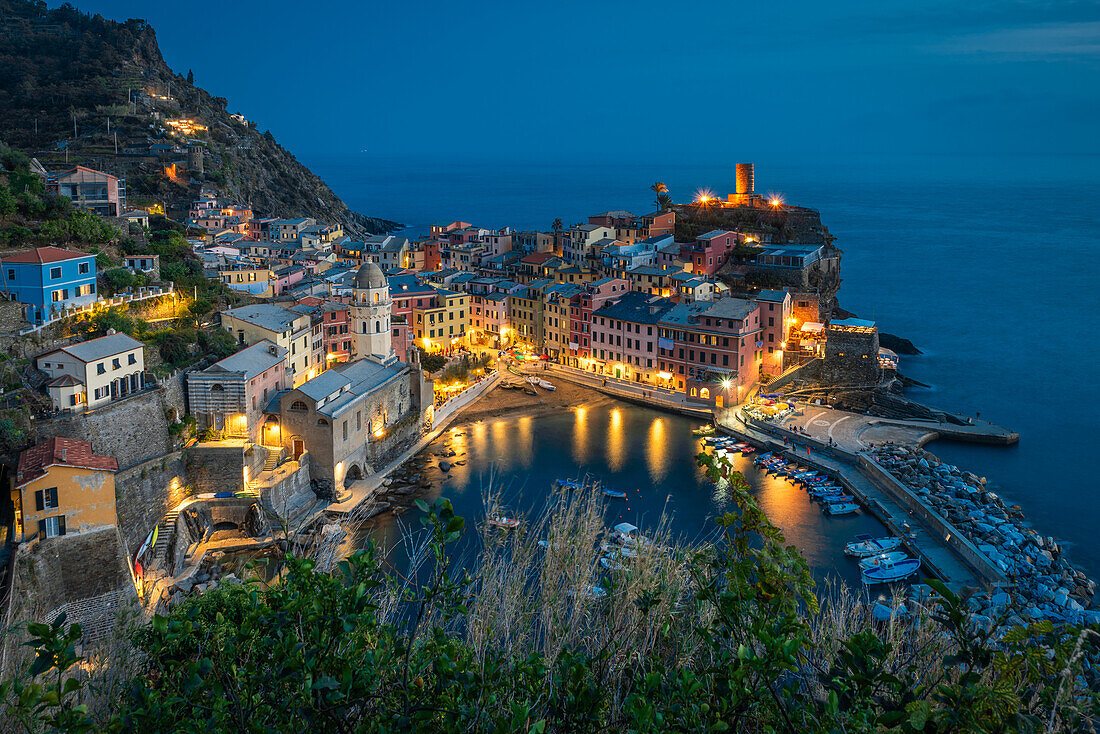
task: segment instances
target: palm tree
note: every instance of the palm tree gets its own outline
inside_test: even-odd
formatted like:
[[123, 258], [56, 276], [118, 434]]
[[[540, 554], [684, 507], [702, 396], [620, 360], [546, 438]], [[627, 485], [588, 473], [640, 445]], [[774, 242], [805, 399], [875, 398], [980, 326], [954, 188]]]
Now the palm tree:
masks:
[[555, 218], [552, 224], [552, 229], [556, 235], [563, 227], [563, 221], [559, 218]]
[[659, 193], [656, 198], [656, 203], [659, 210], [663, 211], [672, 208], [673, 201], [670, 195], [666, 193]]
[[663, 194], [667, 196], [669, 190], [665, 183], [661, 181], [657, 181], [649, 188], [655, 193], [655, 203], [658, 208], [662, 208], [662, 202], [661, 195]]

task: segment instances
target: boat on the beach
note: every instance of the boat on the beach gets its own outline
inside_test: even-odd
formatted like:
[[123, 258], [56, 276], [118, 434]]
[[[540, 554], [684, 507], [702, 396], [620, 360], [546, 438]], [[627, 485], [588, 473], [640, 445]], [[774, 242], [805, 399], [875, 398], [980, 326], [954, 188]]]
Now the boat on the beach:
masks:
[[907, 558], [897, 562], [885, 562], [874, 567], [860, 571], [862, 579], [865, 584], [885, 583], [902, 580], [911, 576], [919, 571], [921, 563], [920, 558]]
[[520, 525], [520, 521], [517, 519], [504, 516], [492, 516], [488, 518], [487, 522], [489, 526], [505, 529], [515, 529]]
[[904, 543], [901, 538], [891, 536], [876, 538], [866, 534], [859, 534], [854, 537], [853, 541], [846, 544], [844, 552], [848, 555], [862, 558], [893, 550], [898, 548]]
[[537, 384], [544, 389], [550, 391], [556, 390], [556, 386], [548, 381], [540, 379]]
[[625, 491], [616, 490], [608, 488], [603, 488], [602, 493], [606, 496], [610, 498], [619, 499], [626, 499], [627, 495]]
[[540, 381], [540, 378], [536, 376], [529, 376], [525, 378], [526, 382], [532, 385], [538, 385]]
[[828, 515], [841, 515], [854, 514], [859, 511], [859, 506], [853, 502], [842, 502], [838, 503], [829, 503], [824, 506], [823, 512]]
[[887, 563], [895, 564], [908, 558], [908, 555], [903, 551], [891, 551], [884, 553], [870, 556], [859, 561], [859, 567], [861, 571], [869, 569]]
[[512, 390], [519, 389], [521, 386], [511, 382], [503, 382], [498, 386], [502, 389], [508, 390]]
[[532, 388], [528, 386], [524, 386], [526, 387], [523, 387], [523, 392], [530, 395], [538, 395], [537, 391]]

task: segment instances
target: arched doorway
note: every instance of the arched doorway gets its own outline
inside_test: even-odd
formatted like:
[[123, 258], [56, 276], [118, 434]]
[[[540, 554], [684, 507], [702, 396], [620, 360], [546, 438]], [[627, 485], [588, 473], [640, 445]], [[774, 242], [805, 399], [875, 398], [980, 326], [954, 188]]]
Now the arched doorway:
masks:
[[261, 440], [262, 445], [269, 447], [281, 447], [280, 427], [277, 416], [268, 416], [263, 425]]
[[349, 469], [345, 477], [345, 481], [353, 481], [357, 480], [362, 479], [362, 474], [360, 469], [358, 465], [352, 465]]

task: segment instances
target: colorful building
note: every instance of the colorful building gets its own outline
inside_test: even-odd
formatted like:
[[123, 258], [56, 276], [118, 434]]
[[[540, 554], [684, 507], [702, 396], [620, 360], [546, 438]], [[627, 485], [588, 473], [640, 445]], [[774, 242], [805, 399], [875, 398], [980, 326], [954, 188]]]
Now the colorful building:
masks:
[[37, 538], [57, 537], [108, 528], [117, 524], [115, 497], [115, 474], [118, 470], [117, 459], [93, 454], [91, 442], [65, 438], [53, 438], [21, 452], [11, 490], [11, 496], [15, 510], [15, 542], [22, 542]]
[[65, 309], [88, 305], [97, 300], [95, 255], [52, 247], [41, 247], [5, 256], [2, 260], [4, 290], [19, 302], [26, 305], [25, 316], [30, 323], [37, 324], [45, 323], [60, 317]]

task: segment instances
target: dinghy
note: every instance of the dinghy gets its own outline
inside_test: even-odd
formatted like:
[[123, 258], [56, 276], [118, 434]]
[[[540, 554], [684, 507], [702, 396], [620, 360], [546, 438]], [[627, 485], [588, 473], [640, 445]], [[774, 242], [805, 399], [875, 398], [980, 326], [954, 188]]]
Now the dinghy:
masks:
[[626, 499], [627, 495], [625, 491], [616, 490], [608, 488], [604, 488], [602, 491], [604, 495], [610, 498], [619, 499]]
[[865, 534], [855, 535], [854, 540], [846, 544], [844, 553], [848, 555], [862, 558], [879, 554], [899, 548], [903, 542], [901, 538], [891, 536], [876, 538]]
[[831, 516], [853, 514], [859, 511], [859, 507], [856, 503], [849, 502], [843, 503], [831, 503], [824, 506], [823, 511], [826, 514]]
[[490, 526], [505, 529], [515, 529], [520, 525], [520, 521], [517, 519], [504, 516], [491, 516], [487, 521]]
[[556, 390], [556, 386], [548, 381], [539, 379], [538, 384], [539, 386], [548, 391], [552, 391]]
[[907, 554], [903, 551], [892, 551], [868, 557], [859, 561], [859, 567], [861, 571], [865, 570], [887, 563], [895, 564], [908, 558]]
[[862, 579], [865, 584], [885, 583], [902, 580], [915, 574], [919, 571], [921, 563], [919, 558], [907, 558], [897, 562], [885, 562], [861, 572]]

